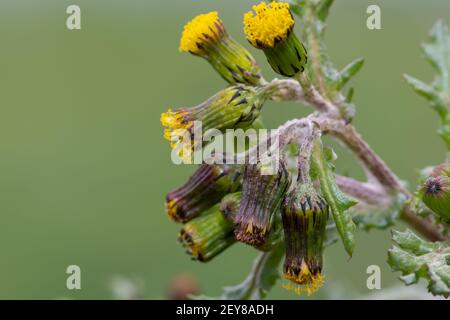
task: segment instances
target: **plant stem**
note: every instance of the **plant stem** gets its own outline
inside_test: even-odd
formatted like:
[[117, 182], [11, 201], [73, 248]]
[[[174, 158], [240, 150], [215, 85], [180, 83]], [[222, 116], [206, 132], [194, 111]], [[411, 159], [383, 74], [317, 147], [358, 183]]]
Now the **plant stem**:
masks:
[[377, 206], [386, 206], [390, 204], [389, 198], [385, 191], [378, 186], [368, 182], [361, 182], [348, 177], [336, 175], [336, 182], [340, 189], [345, 193], [359, 200], [363, 201], [367, 204]]
[[[361, 200], [368, 204], [383, 207], [388, 205], [391, 197], [371, 183], [365, 183], [346, 177], [336, 176], [336, 181], [341, 190], [345, 193], [359, 200]], [[402, 209], [401, 217], [405, 222], [419, 232], [428, 239], [434, 241], [441, 241], [446, 239], [429, 219], [419, 217], [408, 204]]]
[[[386, 191], [386, 198], [398, 193], [402, 193], [408, 200], [412, 198], [411, 192], [402, 184], [400, 180], [381, 158], [375, 152], [352, 125], [347, 124], [344, 120], [336, 119], [334, 116], [339, 108], [332, 102], [323, 97], [320, 93], [313, 88], [307, 95], [297, 81], [289, 80], [276, 80], [278, 87], [283, 88], [274, 96], [277, 100], [305, 102], [313, 106], [319, 112], [309, 116], [308, 119], [318, 124], [322, 132], [330, 134], [343, 143], [348, 149], [352, 151], [361, 162], [364, 167], [370, 174], [369, 179], [375, 179], [380, 186]], [[449, 236], [443, 236], [438, 228], [431, 219], [418, 216], [408, 204], [403, 210], [400, 218], [424, 236], [432, 241], [449, 240]]]
[[[326, 125], [324, 129], [341, 141], [352, 151], [370, 172], [375, 179], [384, 187], [388, 194], [400, 193], [407, 197], [407, 199], [411, 199], [412, 195], [408, 189], [401, 183], [399, 179], [386, 164], [371, 148], [352, 125], [345, 125], [343, 121], [338, 121], [326, 119]], [[420, 217], [412, 210], [408, 204], [403, 210], [400, 217], [413, 228], [431, 241], [441, 241], [449, 238], [443, 236], [438, 228], [430, 218], [424, 218]]]

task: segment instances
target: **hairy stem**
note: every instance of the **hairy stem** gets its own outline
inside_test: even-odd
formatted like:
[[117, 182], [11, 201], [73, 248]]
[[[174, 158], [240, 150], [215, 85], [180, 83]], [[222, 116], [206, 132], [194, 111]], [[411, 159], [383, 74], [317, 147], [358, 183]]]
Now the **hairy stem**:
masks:
[[[346, 145], [362, 162], [365, 166], [385, 189], [391, 193], [400, 193], [407, 197], [407, 199], [411, 199], [412, 195], [408, 189], [401, 183], [399, 179], [386, 164], [370, 147], [356, 130], [353, 126], [348, 125], [346, 126], [330, 126], [333, 131], [329, 132], [346, 144]], [[433, 222], [431, 217], [425, 218], [418, 216], [408, 204], [403, 208], [401, 215], [401, 219], [430, 240], [435, 241], [440, 241], [448, 239], [448, 237], [444, 237], [438, 228]]]
[[404, 187], [398, 178], [390, 169], [386, 164], [371, 148], [352, 125], [345, 125], [342, 121], [338, 121], [342, 123], [335, 123], [329, 126], [329, 122], [326, 122], [325, 130], [344, 143], [358, 158], [362, 162], [364, 166], [388, 192], [392, 193], [399, 192], [409, 196], [409, 191]]
[[307, 103], [319, 112], [323, 113], [336, 115], [337, 113], [336, 107], [322, 96], [312, 85], [308, 85], [308, 89], [306, 91], [302, 89], [299, 82], [293, 79], [283, 80], [275, 79], [270, 83], [266, 86], [273, 90], [272, 99], [276, 101], [286, 101], [305, 102]]
[[[336, 176], [336, 181], [341, 190], [345, 193], [359, 200], [361, 200], [368, 204], [381, 207], [389, 205], [390, 199], [389, 195], [384, 192], [376, 185], [369, 183], [365, 183], [346, 177], [340, 176]], [[430, 219], [420, 217], [416, 213], [407, 203], [402, 210], [401, 217], [406, 223], [419, 232], [428, 239], [434, 241], [440, 241], [448, 239], [442, 235], [440, 231], [433, 223]]]
[[[407, 199], [411, 199], [413, 194], [402, 184], [400, 180], [381, 158], [376, 153], [362, 137], [353, 126], [346, 124], [345, 120], [340, 120], [330, 116], [338, 107], [315, 91], [313, 97], [305, 93], [297, 81], [287, 80], [276, 80], [278, 86], [284, 88], [275, 95], [277, 100], [293, 101], [302, 102], [312, 105], [320, 113], [311, 115], [309, 119], [318, 124], [322, 132], [330, 134], [339, 140], [350, 150], [351, 150], [370, 174], [369, 179], [375, 179], [378, 184], [386, 191], [386, 198], [398, 193], [403, 194]], [[402, 211], [401, 218], [412, 227], [430, 240], [435, 241], [446, 240], [450, 239], [448, 236], [443, 236], [437, 226], [434, 225], [432, 219], [419, 217], [408, 204]]]
[[370, 205], [383, 206], [390, 204], [389, 198], [385, 191], [378, 186], [367, 182], [361, 182], [348, 177], [336, 175], [336, 182], [341, 190], [345, 193], [359, 200], [361, 200]]

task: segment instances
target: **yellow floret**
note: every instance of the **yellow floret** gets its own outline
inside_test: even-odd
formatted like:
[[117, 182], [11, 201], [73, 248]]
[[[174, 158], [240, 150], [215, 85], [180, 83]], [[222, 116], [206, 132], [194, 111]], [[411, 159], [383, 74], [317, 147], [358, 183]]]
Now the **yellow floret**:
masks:
[[177, 200], [175, 199], [173, 199], [165, 203], [166, 212], [167, 212], [170, 217], [175, 218], [176, 218], [177, 212], [178, 211]]
[[167, 112], [161, 114], [160, 120], [163, 126], [168, 128], [172, 130], [181, 129], [188, 129], [191, 125], [190, 123], [185, 121], [186, 112], [184, 111], [177, 111], [173, 112], [170, 108]]
[[182, 160], [190, 159], [192, 152], [192, 145], [190, 140], [185, 141], [186, 136], [191, 136], [189, 131], [193, 125], [193, 121], [188, 120], [189, 116], [187, 111], [180, 110], [172, 112], [170, 108], [167, 112], [162, 114], [160, 120], [164, 128], [164, 138], [169, 141], [172, 149], [178, 148], [178, 154]]
[[314, 293], [322, 287], [324, 282], [324, 276], [319, 273], [313, 275], [304, 261], [302, 261], [301, 270], [299, 274], [296, 274], [290, 270], [286, 273], [284, 275], [285, 278], [295, 283], [296, 284], [289, 283], [283, 285], [283, 288], [296, 293], [300, 295], [300, 294], [305, 293], [309, 296]]
[[195, 53], [193, 54], [197, 54], [202, 51], [197, 44], [203, 45], [206, 43], [219, 40], [223, 36], [224, 32], [224, 28], [222, 23], [217, 12], [209, 12], [211, 13], [203, 14], [199, 15], [191, 21], [185, 25], [183, 33], [181, 38], [179, 50], [181, 51]]
[[295, 22], [289, 9], [289, 4], [287, 3], [273, 1], [269, 5], [262, 1], [259, 5], [253, 6], [254, 13], [251, 11], [244, 15], [244, 31], [249, 41], [256, 47], [274, 47], [277, 41], [285, 40], [294, 26]]

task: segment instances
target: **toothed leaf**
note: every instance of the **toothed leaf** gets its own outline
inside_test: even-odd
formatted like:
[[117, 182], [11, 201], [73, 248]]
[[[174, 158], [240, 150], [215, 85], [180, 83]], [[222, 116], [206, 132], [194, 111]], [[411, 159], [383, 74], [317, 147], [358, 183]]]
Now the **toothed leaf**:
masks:
[[438, 95], [434, 88], [415, 78], [406, 74], [405, 73], [404, 78], [406, 81], [415, 92], [427, 99], [431, 101], [435, 99]]
[[388, 253], [388, 262], [394, 271], [399, 271], [403, 274], [400, 278], [407, 286], [416, 283], [422, 278], [428, 282], [428, 289], [432, 294], [446, 297], [450, 296], [450, 244], [447, 242], [440, 242], [430, 243], [420, 238], [408, 229], [405, 232], [393, 231], [393, 240], [396, 245], [391, 248]]
[[334, 174], [328, 162], [325, 158], [321, 141], [319, 140], [315, 143], [312, 159], [312, 170], [314, 171], [314, 175], [318, 177], [321, 191], [331, 209], [336, 226], [346, 251], [351, 256], [353, 252], [355, 244], [355, 239], [354, 235], [356, 230], [356, 226], [353, 221], [348, 209], [357, 204], [357, 202], [349, 198], [338, 188]]
[[426, 58], [437, 72], [437, 75], [434, 81], [428, 85], [421, 81], [412, 77], [405, 75], [406, 82], [420, 95], [424, 97], [429, 101], [431, 106], [440, 116], [442, 124], [438, 132], [445, 142], [450, 152], [450, 122], [449, 118], [450, 100], [450, 34], [448, 28], [442, 20], [436, 22], [430, 33], [429, 42], [422, 45]]

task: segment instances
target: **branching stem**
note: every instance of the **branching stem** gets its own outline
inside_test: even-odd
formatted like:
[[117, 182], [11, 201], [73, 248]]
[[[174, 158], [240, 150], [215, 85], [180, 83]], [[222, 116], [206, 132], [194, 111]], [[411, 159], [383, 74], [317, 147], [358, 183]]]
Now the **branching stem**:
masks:
[[[368, 183], [366, 184], [359, 182], [357, 185], [355, 179], [351, 182], [343, 178], [339, 178], [341, 186], [346, 187], [348, 192], [351, 192], [359, 198], [370, 200], [381, 199], [381, 195], [379, 191], [379, 185], [384, 192], [383, 201], [392, 199], [392, 196], [399, 193], [404, 195], [408, 199], [412, 198], [411, 192], [402, 184], [400, 180], [381, 158], [375, 152], [352, 125], [347, 124], [344, 120], [338, 119], [334, 116], [338, 113], [338, 107], [332, 102], [323, 97], [318, 91], [312, 88], [309, 93], [305, 93], [300, 84], [294, 80], [275, 80], [273, 84], [280, 88], [276, 94], [274, 94], [273, 99], [283, 101], [293, 101], [306, 103], [314, 107], [318, 111], [307, 118], [318, 125], [324, 134], [330, 134], [344, 144], [359, 159], [363, 166], [370, 174]], [[449, 239], [449, 237], [444, 237], [436, 225], [429, 219], [418, 216], [407, 202], [407, 204], [402, 211], [401, 218], [412, 227], [430, 240], [437, 241]], [[296, 120], [290, 122], [292, 126]], [[376, 181], [369, 181], [374, 178]], [[304, 122], [304, 119], [298, 121]]]

